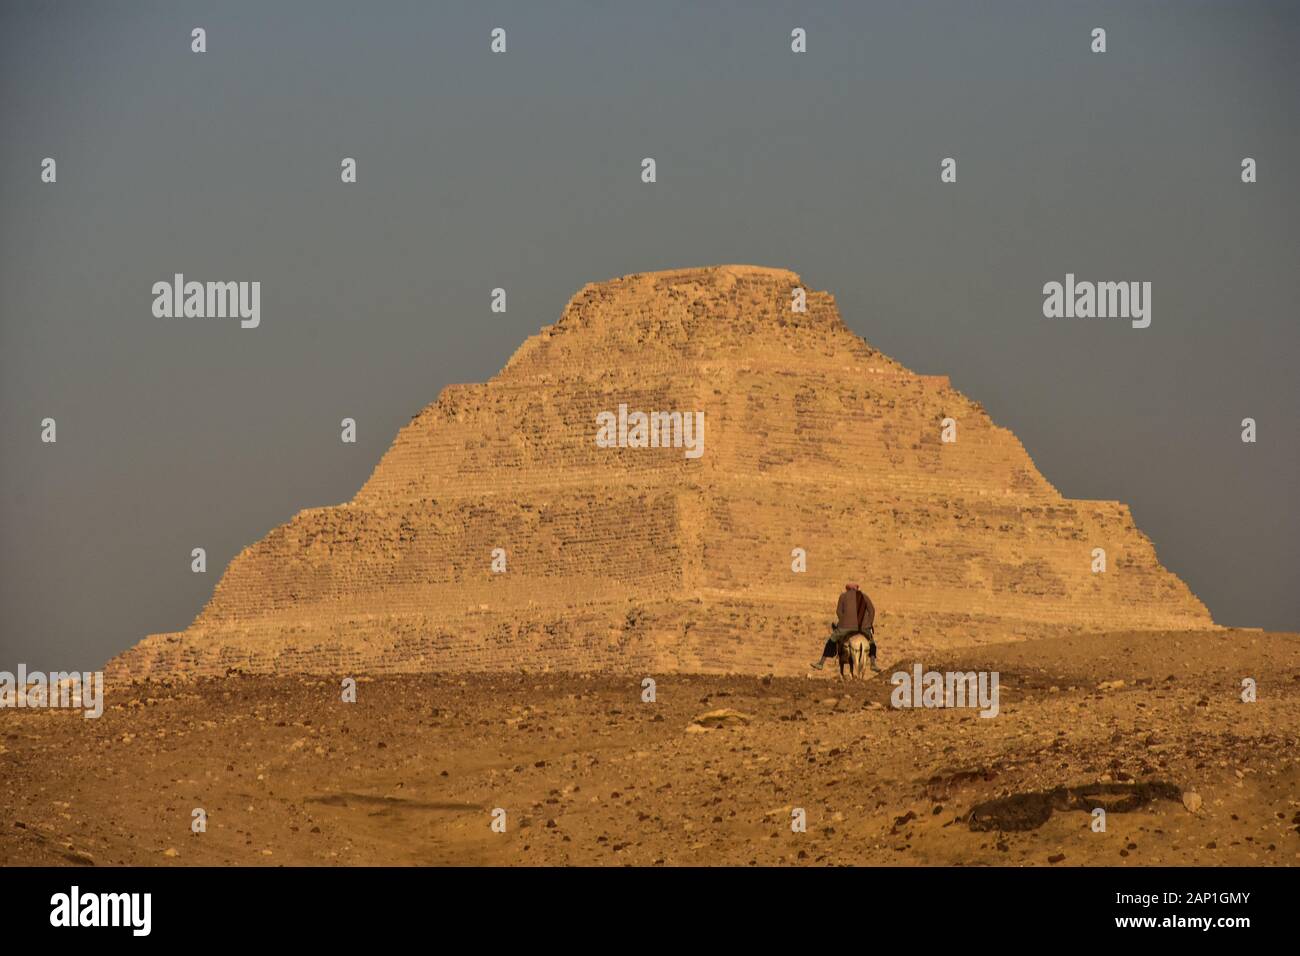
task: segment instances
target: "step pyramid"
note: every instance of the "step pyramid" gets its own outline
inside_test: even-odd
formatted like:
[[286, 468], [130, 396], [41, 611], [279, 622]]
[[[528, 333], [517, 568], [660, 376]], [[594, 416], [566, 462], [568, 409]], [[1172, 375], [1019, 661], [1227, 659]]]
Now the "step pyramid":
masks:
[[[845, 581], [858, 581], [876, 602], [882, 655], [1075, 631], [1209, 628], [1211, 617], [1185, 584], [1161, 565], [1121, 502], [1066, 499], [1040, 474], [1019, 441], [941, 376], [915, 374], [865, 343], [843, 324], [831, 294], [806, 289], [793, 271], [746, 266], [721, 266], [632, 275], [583, 287], [557, 321], [527, 340], [488, 383], [449, 386], [401, 430], [361, 490], [345, 505], [304, 510], [235, 557], [193, 625], [181, 632], [151, 635], [110, 663], [110, 673], [220, 675], [230, 670], [335, 674], [475, 670], [802, 673], [819, 649]], [[681, 447], [630, 447], [597, 442], [602, 413], [618, 414], [636, 412], [703, 412], [703, 453], [694, 458]], [[1093, 548], [1105, 549], [1106, 571], [1094, 573]], [[943, 441], [944, 420], [954, 422], [956, 441]], [[807, 311], [794, 308], [802, 289]]]

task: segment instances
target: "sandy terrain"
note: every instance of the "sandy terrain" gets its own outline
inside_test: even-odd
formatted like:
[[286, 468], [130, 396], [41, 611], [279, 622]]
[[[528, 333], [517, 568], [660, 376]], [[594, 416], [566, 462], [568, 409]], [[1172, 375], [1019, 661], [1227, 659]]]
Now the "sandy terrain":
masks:
[[[237, 677], [111, 685], [102, 719], [49, 711], [0, 711], [0, 864], [278, 865], [283, 864], [799, 864], [992, 865], [1300, 864], [1300, 635], [1223, 631], [1078, 636], [980, 647], [923, 662], [928, 670], [999, 670], [1001, 713], [987, 720], [972, 710], [891, 710], [889, 673], [911, 666], [882, 647], [882, 673], [866, 684], [841, 686], [829, 671], [806, 678], [650, 675], [426, 675], [360, 680], [356, 704], [343, 703], [334, 678]], [[689, 728], [697, 714], [726, 708], [746, 715], [716, 729]], [[1092, 832], [1090, 805], [1111, 806], [1105, 833]], [[991, 800], [1065, 788], [1054, 796], [981, 807]], [[1241, 678], [1257, 680], [1258, 702], [1240, 701]], [[791, 832], [791, 808], [806, 810], [807, 832]], [[641, 677], [656, 680], [656, 701], [641, 701]], [[207, 832], [191, 833], [191, 812], [206, 810]], [[506, 810], [506, 833], [491, 830], [493, 808]], [[1195, 813], [1183, 805], [1186, 790], [1202, 798]]]

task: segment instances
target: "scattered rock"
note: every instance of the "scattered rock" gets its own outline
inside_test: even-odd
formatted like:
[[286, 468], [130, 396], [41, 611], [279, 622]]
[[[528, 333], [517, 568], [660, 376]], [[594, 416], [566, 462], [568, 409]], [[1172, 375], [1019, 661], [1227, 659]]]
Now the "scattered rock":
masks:
[[701, 732], [693, 729], [697, 727], [701, 730], [715, 729], [725, 727], [734, 727], [746, 725], [752, 721], [751, 716], [730, 708], [723, 708], [702, 713], [696, 716], [688, 727], [686, 732]]
[[917, 814], [910, 810], [908, 812], [895, 818], [891, 830], [891, 834], [897, 834], [898, 828], [917, 818]]

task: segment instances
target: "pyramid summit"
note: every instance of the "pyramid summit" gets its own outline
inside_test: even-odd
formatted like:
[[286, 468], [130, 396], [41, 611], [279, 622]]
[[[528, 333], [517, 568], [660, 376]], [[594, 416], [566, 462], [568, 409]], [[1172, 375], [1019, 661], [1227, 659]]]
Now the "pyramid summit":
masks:
[[[917, 375], [868, 345], [843, 324], [831, 294], [807, 289], [787, 270], [731, 265], [632, 275], [583, 287], [558, 319], [525, 342], [488, 383], [449, 386], [402, 429], [352, 502], [302, 511], [235, 557], [196, 620], [184, 632], [151, 635], [110, 663], [110, 674], [341, 673], [492, 670], [718, 671], [801, 674], [823, 640], [843, 581], [860, 580], [878, 607], [877, 628], [883, 656], [1078, 631], [1212, 628], [1207, 608], [1166, 568], [1121, 502], [1065, 500], [1041, 475], [1018, 440], [940, 376]], [[671, 439], [690, 422], [699, 422], [702, 453], [693, 458]], [[622, 442], [597, 441], [604, 414], [620, 422]], [[1105, 550], [1106, 571], [1098, 573], [1095, 548]]]

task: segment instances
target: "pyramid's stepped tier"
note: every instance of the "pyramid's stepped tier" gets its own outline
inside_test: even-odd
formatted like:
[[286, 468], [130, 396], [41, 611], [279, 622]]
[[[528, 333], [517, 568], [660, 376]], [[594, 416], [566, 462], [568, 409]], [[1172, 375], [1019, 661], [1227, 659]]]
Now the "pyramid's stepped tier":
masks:
[[[236, 557], [197, 620], [184, 633], [153, 635], [109, 665], [117, 673], [223, 673], [229, 668], [333, 673], [516, 668], [800, 672], [826, 629], [844, 580], [860, 579], [879, 607], [879, 635], [898, 649], [1034, 637], [1050, 631], [1212, 627], [1207, 611], [1179, 579], [1165, 570], [1121, 503], [1065, 500], [1039, 473], [1019, 442], [940, 376], [915, 375], [846, 330], [829, 295], [808, 291], [806, 313], [791, 311], [798, 276], [781, 270], [721, 267], [629, 277], [583, 288], [556, 324], [527, 340], [499, 375], [484, 385], [452, 386], [404, 427], [352, 503], [302, 512]], [[694, 459], [682, 447], [612, 448], [597, 444], [598, 414], [627, 411], [704, 413], [703, 455]], [[1107, 571], [1092, 573], [1093, 548], [1106, 550]], [[957, 442], [941, 441], [943, 420], [955, 421]], [[493, 572], [494, 548], [505, 552], [506, 572]], [[806, 553], [806, 571], [792, 571], [795, 548]]]
[[[1027, 498], [1059, 499], [1058, 493], [1040, 475], [1014, 435], [992, 424], [981, 408], [950, 387], [945, 377], [878, 373], [824, 367], [713, 361], [681, 364], [671, 370], [653, 366], [612, 369], [597, 381], [577, 379], [554, 383], [500, 381], [481, 386], [455, 386], [406, 426], [354, 502], [379, 508], [414, 499], [622, 481], [676, 483], [694, 477], [719, 480], [778, 479], [883, 491], [900, 488], [937, 493], [1010, 493]], [[682, 448], [605, 448], [596, 443], [599, 413], [617, 414], [620, 404], [629, 411], [704, 412], [704, 455], [691, 460]], [[939, 437], [944, 419], [953, 419], [959, 440], [944, 444]]]

